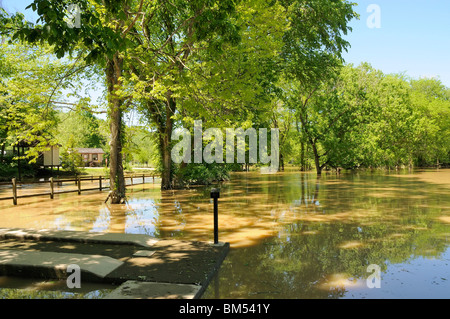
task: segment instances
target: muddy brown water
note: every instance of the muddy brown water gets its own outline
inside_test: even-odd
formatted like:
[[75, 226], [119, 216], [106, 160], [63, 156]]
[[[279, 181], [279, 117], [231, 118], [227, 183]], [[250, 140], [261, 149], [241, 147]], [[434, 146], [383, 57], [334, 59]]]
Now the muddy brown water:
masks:
[[[314, 173], [293, 171], [264, 175], [254, 172], [233, 174], [231, 181], [219, 185], [221, 192], [219, 203], [219, 240], [229, 242], [231, 250], [219, 272], [206, 291], [204, 298], [450, 298], [450, 170], [435, 170], [399, 171], [384, 171], [337, 174], [327, 173], [318, 179]], [[99, 232], [140, 233], [160, 238], [174, 238], [190, 240], [213, 241], [212, 201], [209, 197], [212, 186], [161, 192], [156, 183], [128, 187], [128, 203], [123, 205], [103, 204], [107, 192], [87, 192], [80, 195], [72, 194], [57, 195], [53, 200], [46, 198], [22, 198], [16, 207], [9, 201], [0, 201], [0, 227], [45, 228]], [[369, 288], [374, 273], [367, 268], [371, 264], [380, 268], [379, 288]], [[13, 286], [6, 278], [0, 278], [0, 287]], [[102, 293], [90, 292], [96, 297]]]

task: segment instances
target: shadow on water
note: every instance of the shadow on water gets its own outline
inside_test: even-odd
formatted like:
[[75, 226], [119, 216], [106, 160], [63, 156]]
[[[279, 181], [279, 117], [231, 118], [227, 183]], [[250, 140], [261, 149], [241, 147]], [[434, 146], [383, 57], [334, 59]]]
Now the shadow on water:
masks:
[[[288, 205], [291, 222], [283, 224], [272, 237], [264, 239], [258, 245], [232, 250], [216, 280], [216, 287], [212, 286], [206, 293], [205, 298], [448, 298], [450, 291], [449, 265], [450, 261], [450, 199], [448, 192], [450, 185], [450, 171], [442, 171], [436, 176], [436, 172], [424, 172], [413, 176], [393, 174], [354, 174], [342, 176], [329, 175], [315, 180], [311, 175], [298, 173], [286, 174], [282, 177], [283, 181], [275, 193], [278, 201]], [[369, 289], [366, 280], [370, 274], [366, 269], [371, 263], [381, 267], [381, 288]], [[439, 183], [433, 183], [438, 175]]]
[[[233, 174], [231, 181], [221, 184], [219, 208], [220, 241], [230, 242], [232, 248], [215, 281], [206, 291], [205, 298], [428, 298], [448, 298], [450, 289], [449, 263], [450, 213], [450, 170], [430, 171], [417, 172], [325, 174], [318, 179], [314, 173], [291, 172], [263, 175], [255, 172]], [[212, 201], [209, 197], [210, 187], [196, 187], [191, 189], [161, 192], [156, 184], [129, 187], [128, 203], [123, 205], [103, 205], [105, 193], [96, 192], [79, 195], [58, 195], [54, 200], [31, 198], [14, 207], [8, 203], [1, 203], [0, 227], [44, 228], [127, 233], [144, 233], [155, 237], [207, 241], [213, 241]], [[381, 267], [381, 288], [369, 289], [366, 284], [367, 268], [371, 263]]]

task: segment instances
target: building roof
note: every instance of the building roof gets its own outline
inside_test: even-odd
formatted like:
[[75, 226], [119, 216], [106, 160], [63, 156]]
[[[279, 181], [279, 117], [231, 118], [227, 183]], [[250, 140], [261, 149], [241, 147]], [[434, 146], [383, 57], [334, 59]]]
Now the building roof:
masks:
[[83, 154], [104, 154], [105, 152], [100, 148], [77, 148], [78, 153]]

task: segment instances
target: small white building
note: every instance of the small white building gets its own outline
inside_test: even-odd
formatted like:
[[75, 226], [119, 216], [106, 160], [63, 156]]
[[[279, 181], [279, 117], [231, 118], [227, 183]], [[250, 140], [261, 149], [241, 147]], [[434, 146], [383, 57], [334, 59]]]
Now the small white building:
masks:
[[60, 156], [59, 154], [59, 150], [60, 146], [58, 145], [54, 145], [56, 146], [51, 146], [51, 149], [43, 152], [43, 166], [46, 167], [59, 167], [61, 164]]

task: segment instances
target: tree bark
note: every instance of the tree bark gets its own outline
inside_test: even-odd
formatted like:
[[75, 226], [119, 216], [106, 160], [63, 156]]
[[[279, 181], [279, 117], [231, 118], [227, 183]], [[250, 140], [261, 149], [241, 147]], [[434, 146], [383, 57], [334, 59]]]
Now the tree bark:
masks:
[[[21, 157], [20, 150], [20, 146], [17, 146], [17, 154], [18, 160], [17, 158], [18, 176], [18, 181], [21, 181], [22, 179], [22, 175], [21, 162], [20, 155]], [[13, 153], [14, 151], [14, 146], [13, 148]]]
[[4, 155], [6, 143], [3, 143], [1, 148], [0, 155], [0, 163], [3, 163], [4, 159]]
[[117, 204], [122, 202], [125, 198], [125, 184], [122, 157], [122, 146], [123, 134], [122, 111], [121, 109], [123, 100], [115, 94], [117, 89], [122, 84], [120, 78], [122, 75], [122, 69], [123, 59], [116, 54], [113, 58], [107, 61], [106, 73], [108, 92], [108, 104], [109, 110], [111, 138], [110, 145], [110, 160], [109, 164], [110, 168], [110, 195], [112, 204]]
[[160, 146], [162, 164], [161, 183], [161, 190], [173, 189], [173, 176], [171, 154], [171, 139], [173, 127], [173, 116], [176, 110], [176, 101], [172, 96], [172, 92], [168, 91], [167, 98], [165, 106], [165, 119], [160, 114], [157, 122], [158, 124], [158, 130]]
[[301, 143], [301, 148], [300, 161], [301, 171], [306, 171], [305, 162], [305, 144], [302, 140], [300, 143]]
[[161, 179], [162, 177], [161, 185], [161, 189], [164, 190], [170, 189], [173, 187], [172, 182], [171, 156], [170, 151], [170, 141], [169, 137], [165, 132], [164, 134], [160, 134], [160, 140], [162, 160], [162, 172]]
[[320, 176], [322, 172], [323, 166], [320, 165], [320, 155], [319, 157], [317, 147], [315, 143], [311, 141], [311, 145], [313, 149], [314, 157], [315, 164], [316, 168], [317, 175]]

